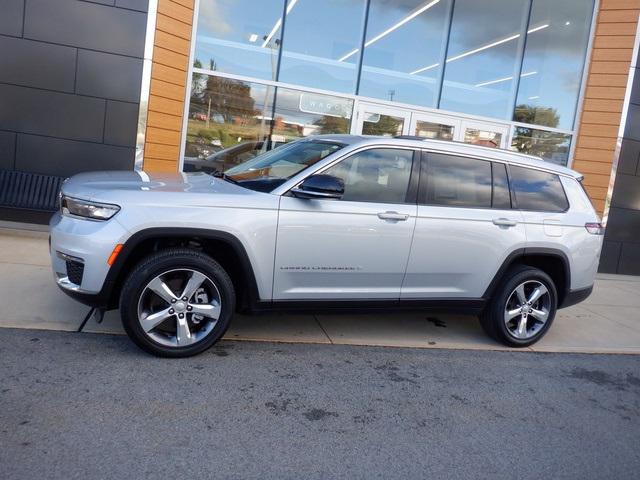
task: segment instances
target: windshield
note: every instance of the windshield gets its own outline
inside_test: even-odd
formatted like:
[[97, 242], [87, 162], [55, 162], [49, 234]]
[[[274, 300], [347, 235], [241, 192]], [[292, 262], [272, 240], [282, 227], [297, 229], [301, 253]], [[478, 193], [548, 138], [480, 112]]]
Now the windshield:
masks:
[[259, 155], [226, 171], [226, 175], [243, 186], [255, 190], [269, 192], [303, 170], [307, 168], [342, 148], [344, 145], [333, 142], [313, 140], [304, 140], [285, 144], [270, 151]]

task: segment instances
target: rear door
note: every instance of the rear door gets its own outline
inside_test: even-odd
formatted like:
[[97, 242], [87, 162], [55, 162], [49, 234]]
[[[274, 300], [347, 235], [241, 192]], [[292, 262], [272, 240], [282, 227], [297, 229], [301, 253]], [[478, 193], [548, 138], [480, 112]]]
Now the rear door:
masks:
[[288, 195], [281, 196], [274, 275], [274, 300], [307, 300], [398, 299], [407, 264], [416, 217], [417, 207], [416, 203], [418, 164], [414, 167], [414, 149], [385, 147], [367, 149], [351, 155], [321, 172], [342, 178], [345, 184], [345, 192], [342, 199], [303, 199]]
[[401, 293], [402, 299], [435, 298], [480, 298], [507, 255], [516, 248], [524, 248], [526, 238], [521, 212], [512, 209], [506, 166], [502, 163], [458, 155], [432, 152], [424, 153], [418, 198], [418, 210], [415, 232], [406, 274]]

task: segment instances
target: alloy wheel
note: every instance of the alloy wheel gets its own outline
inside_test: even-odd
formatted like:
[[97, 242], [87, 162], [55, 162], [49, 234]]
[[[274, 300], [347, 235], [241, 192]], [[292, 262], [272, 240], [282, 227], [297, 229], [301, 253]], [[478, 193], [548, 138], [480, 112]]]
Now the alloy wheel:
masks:
[[519, 340], [528, 340], [535, 336], [543, 327], [546, 323], [549, 317], [551, 306], [551, 295], [548, 289], [542, 282], [535, 280], [529, 280], [518, 285], [509, 296], [505, 306], [504, 315], [504, 320], [508, 333], [515, 338]]
[[156, 342], [169, 347], [181, 347], [191, 345], [200, 341], [210, 334], [217, 323], [221, 313], [221, 295], [213, 280], [201, 272], [191, 269], [173, 269], [160, 274], [147, 283], [140, 296], [138, 303], [138, 320], [143, 331]]

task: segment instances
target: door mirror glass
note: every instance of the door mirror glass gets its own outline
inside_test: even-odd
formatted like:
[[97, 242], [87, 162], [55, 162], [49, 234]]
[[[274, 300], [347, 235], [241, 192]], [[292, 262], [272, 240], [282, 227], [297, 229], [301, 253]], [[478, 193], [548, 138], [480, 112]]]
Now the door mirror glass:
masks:
[[292, 190], [295, 197], [302, 198], [335, 199], [340, 199], [344, 193], [344, 184], [343, 180], [335, 176], [323, 174], [316, 174], [318, 175], [313, 175], [304, 180], [300, 186]]

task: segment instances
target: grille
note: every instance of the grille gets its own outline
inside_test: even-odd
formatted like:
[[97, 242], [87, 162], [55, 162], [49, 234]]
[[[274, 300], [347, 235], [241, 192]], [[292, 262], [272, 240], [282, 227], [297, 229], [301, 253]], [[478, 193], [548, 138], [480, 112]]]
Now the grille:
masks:
[[80, 286], [82, 282], [84, 268], [84, 264], [76, 261], [71, 260], [67, 260], [66, 262], [67, 276], [70, 282], [76, 285]]
[[0, 206], [38, 210], [53, 211], [57, 210], [57, 197], [64, 178], [62, 177], [14, 171], [0, 170]]

